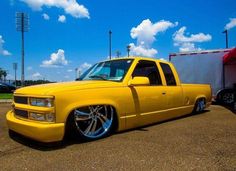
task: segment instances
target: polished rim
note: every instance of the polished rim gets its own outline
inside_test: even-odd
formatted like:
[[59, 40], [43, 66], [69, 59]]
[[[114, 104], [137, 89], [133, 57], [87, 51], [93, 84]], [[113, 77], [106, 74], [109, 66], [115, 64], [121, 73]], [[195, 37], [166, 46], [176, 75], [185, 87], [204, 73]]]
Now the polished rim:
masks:
[[199, 112], [203, 111], [205, 108], [205, 103], [204, 99], [200, 99], [202, 100], [198, 100], [196, 111]]
[[103, 105], [97, 105], [95, 106], [90, 106], [79, 108], [74, 111], [74, 118], [77, 129], [86, 137], [91, 138], [97, 138], [101, 137], [109, 131], [112, 125], [114, 112], [113, 113], [113, 109], [111, 106]]

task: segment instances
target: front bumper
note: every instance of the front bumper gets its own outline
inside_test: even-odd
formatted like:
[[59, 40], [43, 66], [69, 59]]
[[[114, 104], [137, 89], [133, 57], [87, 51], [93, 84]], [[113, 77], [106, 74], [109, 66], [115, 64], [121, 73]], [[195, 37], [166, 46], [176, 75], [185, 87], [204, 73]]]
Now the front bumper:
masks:
[[6, 118], [8, 126], [9, 129], [14, 131], [20, 134], [35, 140], [43, 142], [53, 142], [60, 141], [63, 139], [65, 130], [65, 124], [63, 123], [43, 123], [32, 121], [25, 120], [19, 119], [15, 117], [13, 111], [9, 111], [6, 116]]

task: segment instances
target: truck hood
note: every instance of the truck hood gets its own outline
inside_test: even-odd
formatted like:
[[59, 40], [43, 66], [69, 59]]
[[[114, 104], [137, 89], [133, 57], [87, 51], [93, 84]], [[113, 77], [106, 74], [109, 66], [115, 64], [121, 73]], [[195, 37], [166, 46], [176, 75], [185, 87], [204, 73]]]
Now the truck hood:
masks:
[[114, 87], [118, 87], [122, 86], [122, 83], [118, 82], [108, 81], [97, 81], [94, 80], [90, 81], [75, 81], [71, 82], [55, 83], [46, 84], [31, 86], [26, 87], [22, 88], [16, 90], [14, 94], [31, 95], [54, 95], [58, 92], [69, 91], [81, 90], [88, 89], [103, 88]]

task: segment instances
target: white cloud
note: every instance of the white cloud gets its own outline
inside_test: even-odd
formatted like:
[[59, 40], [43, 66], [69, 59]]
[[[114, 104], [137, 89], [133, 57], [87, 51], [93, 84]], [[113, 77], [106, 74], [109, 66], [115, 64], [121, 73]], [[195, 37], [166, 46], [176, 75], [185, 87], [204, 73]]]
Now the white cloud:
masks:
[[80, 65], [77, 69], [78, 72], [81, 72], [86, 70], [92, 66], [92, 65], [86, 62], [84, 62], [84, 63]]
[[147, 56], [152, 57], [157, 54], [157, 50], [152, 48], [151, 47], [153, 43], [156, 39], [157, 34], [163, 32], [164, 32], [168, 29], [174, 27], [178, 25], [178, 22], [174, 23], [173, 23], [169, 21], [161, 20], [155, 23], [153, 23], [148, 19], [144, 20], [136, 27], [133, 27], [130, 34], [133, 39], [137, 39], [137, 41], [136, 45], [133, 43], [130, 44], [131, 48], [130, 49], [131, 54], [134, 55]]
[[84, 63], [80, 66], [80, 68], [85, 69], [87, 69], [91, 67], [92, 65], [86, 62]]
[[186, 27], [182, 27], [177, 31], [173, 34], [174, 47], [175, 46], [179, 47], [179, 51], [183, 52], [190, 51], [198, 51], [202, 49], [195, 46], [195, 43], [200, 43], [204, 42], [211, 41], [212, 37], [210, 34], [199, 33], [197, 34], [192, 34], [189, 36], [187, 36], [185, 35]]
[[158, 22], [154, 23], [153, 23], [148, 19], [144, 20], [136, 27], [133, 27], [131, 30], [131, 36], [133, 39], [137, 39], [138, 44], [143, 43], [149, 45], [153, 43], [156, 40], [155, 37], [159, 32], [165, 32], [167, 29], [175, 26], [179, 24], [177, 23], [174, 24], [168, 21], [162, 20]]
[[85, 62], [79, 66], [76, 71], [76, 77], [80, 77], [82, 73], [92, 66], [92, 65], [86, 62]]
[[49, 20], [50, 18], [48, 14], [44, 13], [43, 12], [42, 16], [45, 20]]
[[72, 69], [68, 69], [67, 72], [73, 72], [73, 70]]
[[156, 55], [158, 52], [156, 49], [152, 48], [147, 48], [145, 47], [141, 44], [136, 46], [134, 43], [130, 43], [129, 46], [130, 44], [130, 52], [131, 56], [137, 55], [138, 56], [143, 56], [143, 55], [148, 57], [152, 57]]
[[72, 16], [76, 18], [90, 18], [89, 15], [88, 9], [82, 5], [81, 5], [75, 0], [22, 0], [20, 1], [24, 2], [30, 7], [34, 10], [42, 10], [42, 7], [45, 6], [50, 8], [51, 7], [55, 7], [64, 9], [64, 12], [71, 15]]
[[164, 58], [159, 58], [159, 60], [166, 61], [168, 61]]
[[[202, 50], [202, 49], [198, 47], [199, 48], [195, 47], [195, 44], [193, 43], [188, 42], [184, 42], [183, 44], [182, 42], [179, 48], [179, 51], [182, 52], [194, 51], [198, 51]], [[178, 47], [178, 44], [177, 45]]]
[[65, 59], [64, 50], [60, 49], [56, 52], [58, 53], [53, 53], [50, 55], [50, 59], [49, 60], [45, 60], [41, 63], [43, 64], [39, 66], [44, 67], [60, 67], [68, 64], [68, 61]]
[[63, 15], [59, 15], [58, 20], [58, 21], [63, 23], [66, 22], [66, 17]]
[[229, 30], [235, 27], [236, 25], [236, 18], [230, 18], [230, 22], [226, 24], [225, 29], [228, 30]]
[[27, 69], [29, 71], [33, 69], [31, 66], [28, 66]]
[[3, 46], [3, 45], [5, 42], [3, 39], [2, 35], [0, 35], [0, 55], [6, 56], [10, 56], [11, 54], [9, 51], [4, 49]]
[[212, 39], [211, 35], [202, 33], [194, 34], [192, 34], [188, 37], [184, 35], [186, 30], [186, 27], [181, 27], [178, 31], [174, 33], [174, 37], [173, 38], [175, 42], [203, 42], [210, 41]]
[[5, 56], [10, 56], [12, 54], [8, 51], [3, 49], [2, 51], [2, 55]]
[[32, 79], [36, 79], [35, 80], [42, 78], [42, 76], [39, 72], [35, 72], [37, 73], [32, 74]]

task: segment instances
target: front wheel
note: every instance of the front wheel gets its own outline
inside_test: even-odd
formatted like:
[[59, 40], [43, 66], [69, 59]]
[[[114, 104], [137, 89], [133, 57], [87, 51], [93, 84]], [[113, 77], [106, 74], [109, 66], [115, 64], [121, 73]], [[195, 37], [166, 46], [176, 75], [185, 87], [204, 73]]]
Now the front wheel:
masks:
[[112, 106], [106, 105], [95, 105], [91, 106], [88, 106], [75, 109], [72, 116], [73, 116], [73, 123], [76, 129], [76, 132], [84, 138], [88, 140], [94, 140], [107, 136], [111, 131], [113, 126], [114, 120], [114, 110]]

